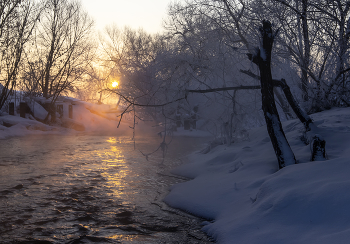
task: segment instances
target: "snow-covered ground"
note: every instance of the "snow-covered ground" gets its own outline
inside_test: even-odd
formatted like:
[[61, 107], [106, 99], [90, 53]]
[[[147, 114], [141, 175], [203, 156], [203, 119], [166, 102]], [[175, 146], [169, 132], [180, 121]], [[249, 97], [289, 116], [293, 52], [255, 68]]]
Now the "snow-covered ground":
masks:
[[277, 161], [265, 126], [249, 131], [249, 140], [234, 143], [230, 146], [218, 146], [207, 154], [195, 153], [188, 157], [188, 163], [173, 171], [177, 174], [191, 178], [188, 182], [178, 184], [173, 186], [169, 194], [163, 201], [174, 207], [208, 219], [204, 224], [203, 230], [220, 243], [255, 244], [308, 243], [326, 244], [333, 243], [350, 243], [350, 195], [348, 191], [350, 187], [350, 108], [341, 108], [311, 115], [321, 134], [326, 141], [326, 151], [329, 159], [325, 161], [310, 162], [310, 147], [305, 145], [300, 139], [303, 126], [298, 120], [291, 120], [283, 123], [286, 135], [299, 163], [279, 170]]

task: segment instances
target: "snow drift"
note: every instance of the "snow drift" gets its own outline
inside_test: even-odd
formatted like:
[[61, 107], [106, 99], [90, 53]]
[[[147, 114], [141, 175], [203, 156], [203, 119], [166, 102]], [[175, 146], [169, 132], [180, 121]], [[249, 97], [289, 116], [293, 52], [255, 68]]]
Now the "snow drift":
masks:
[[169, 194], [163, 201], [174, 207], [208, 219], [204, 224], [203, 230], [220, 243], [278, 244], [283, 243], [348, 243], [350, 236], [350, 196], [347, 192], [350, 186], [350, 108], [328, 110], [311, 116], [326, 141], [326, 148], [329, 160], [316, 162], [310, 162], [310, 147], [305, 145], [300, 139], [303, 126], [299, 121], [293, 120], [283, 123], [284, 131], [299, 163], [279, 170], [277, 161], [265, 127], [258, 128], [250, 131], [250, 141], [246, 141], [235, 143], [231, 146], [218, 146], [207, 154], [196, 153], [189, 156], [188, 163], [176, 169], [174, 173], [191, 178], [193, 180], [173, 186]]

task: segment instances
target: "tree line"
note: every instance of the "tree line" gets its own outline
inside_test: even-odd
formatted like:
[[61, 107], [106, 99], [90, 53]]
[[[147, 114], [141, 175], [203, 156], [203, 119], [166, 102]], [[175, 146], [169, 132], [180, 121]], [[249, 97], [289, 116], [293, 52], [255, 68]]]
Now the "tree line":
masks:
[[[279, 31], [275, 39], [271, 57], [272, 79], [284, 79], [301, 107], [309, 113], [321, 111], [332, 106], [349, 106], [349, 73], [350, 1], [338, 0], [191, 0], [170, 4], [164, 24], [164, 31], [158, 34], [150, 34], [140, 29], [122, 28], [111, 25], [97, 35], [93, 28], [93, 21], [84, 10], [82, 3], [74, 0], [5, 0], [0, 3], [0, 88], [0, 109], [6, 105], [6, 101], [13, 89], [20, 89], [29, 97], [43, 97], [54, 102], [58, 96], [69, 93], [85, 100], [103, 101], [106, 96], [118, 94], [125, 113], [136, 110], [139, 119], [150, 119], [160, 122], [166, 118], [171, 122], [177, 114], [190, 115], [194, 107], [199, 107], [198, 113], [206, 120], [204, 127], [216, 134], [223, 134], [227, 143], [247, 128], [264, 124], [264, 117], [261, 105], [261, 93], [257, 88], [260, 84], [258, 79], [259, 69], [246, 57], [246, 53], [255, 53], [257, 44], [262, 42], [259, 30], [262, 20], [266, 19], [273, 23], [273, 28]], [[277, 105], [283, 119], [295, 118], [280, 87], [273, 87]], [[115, 79], [121, 84], [117, 89], [112, 89], [108, 84]], [[188, 93], [188, 91], [213, 90], [209, 93]], [[246, 87], [247, 89], [224, 89], [232, 87]]]
[[[208, 125], [216, 133], [222, 132], [224, 123], [229, 126], [225, 133], [230, 135], [237, 134], [244, 128], [264, 124], [263, 112], [261, 108], [261, 95], [258, 89], [234, 90], [224, 89], [219, 92], [218, 88], [249, 86], [253, 87], [259, 85], [257, 78], [259, 71], [252, 61], [246, 58], [246, 53], [255, 53], [257, 43], [262, 43], [259, 30], [262, 20], [268, 20], [273, 24], [273, 28], [279, 31], [274, 42], [271, 61], [273, 79], [285, 79], [296, 99], [307, 113], [312, 113], [338, 106], [349, 106], [349, 73], [350, 1], [340, 0], [263, 0], [189, 0], [170, 5], [164, 31], [161, 35], [148, 35], [144, 32], [125, 29], [110, 28], [107, 36], [109, 65], [120, 74], [126, 87], [123, 96], [130, 96], [128, 100], [129, 104], [143, 104], [147, 105], [166, 104], [171, 101], [178, 101], [167, 108], [166, 115], [171, 119], [179, 110], [189, 114], [193, 107], [200, 104], [201, 116], [207, 117]], [[288, 119], [295, 116], [289, 107], [287, 99], [283, 97], [281, 88], [274, 87], [274, 94], [283, 119]], [[214, 88], [215, 92], [200, 95], [185, 96], [189, 90], [207, 90]], [[145, 109], [155, 120], [158, 115], [163, 115], [160, 108], [151, 106]], [[186, 96], [186, 100], [177, 100]]]
[[76, 1], [60, 0], [45, 0], [41, 1], [19, 0], [6, 0], [0, 2], [0, 47], [1, 51], [0, 70], [0, 76], [2, 87], [0, 98], [0, 108], [3, 107], [8, 97], [15, 88], [26, 93], [27, 96], [41, 96], [47, 99], [49, 98], [53, 101], [66, 90], [74, 90], [74, 82], [82, 78], [91, 60], [92, 50], [93, 46], [90, 40], [91, 36], [92, 19], [84, 12], [80, 2]]

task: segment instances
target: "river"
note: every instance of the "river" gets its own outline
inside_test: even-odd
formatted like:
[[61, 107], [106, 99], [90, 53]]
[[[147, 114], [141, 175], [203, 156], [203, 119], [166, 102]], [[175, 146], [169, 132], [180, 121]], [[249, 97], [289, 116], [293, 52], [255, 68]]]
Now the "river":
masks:
[[181, 163], [181, 157], [197, 149], [204, 142], [203, 138], [185, 138], [175, 137], [169, 146], [166, 159], [162, 161], [162, 153], [159, 151], [147, 157], [143, 155], [154, 151], [160, 143], [161, 138], [145, 137], [138, 138], [136, 144], [137, 149], [134, 151], [134, 142], [128, 136], [82, 135], [53, 135], [22, 137], [16, 137], [0, 141], [0, 243], [211, 243], [209, 239], [200, 229], [203, 220], [167, 206], [162, 200], [167, 193], [170, 186], [185, 180], [169, 172]]

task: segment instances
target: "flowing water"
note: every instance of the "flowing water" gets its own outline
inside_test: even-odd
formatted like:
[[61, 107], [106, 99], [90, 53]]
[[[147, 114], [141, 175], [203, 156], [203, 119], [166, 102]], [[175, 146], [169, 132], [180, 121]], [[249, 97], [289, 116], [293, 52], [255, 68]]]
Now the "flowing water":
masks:
[[185, 180], [170, 173], [170, 170], [180, 164], [180, 157], [198, 148], [198, 142], [203, 142], [203, 138], [187, 138], [183, 141], [176, 137], [170, 144], [166, 159], [162, 163], [162, 152], [157, 152], [147, 157], [142, 155], [154, 151], [158, 146], [161, 139], [148, 137], [138, 139], [136, 145], [140, 150], [134, 150], [133, 141], [128, 137], [99, 136], [95, 135], [61, 136], [46, 135], [0, 140], [0, 243], [210, 243], [209, 238], [200, 231], [202, 220], [167, 206], [162, 200], [167, 193], [170, 186]]

